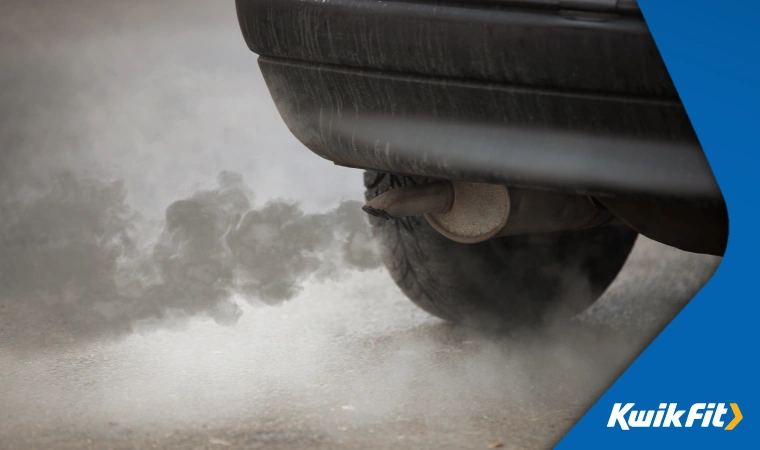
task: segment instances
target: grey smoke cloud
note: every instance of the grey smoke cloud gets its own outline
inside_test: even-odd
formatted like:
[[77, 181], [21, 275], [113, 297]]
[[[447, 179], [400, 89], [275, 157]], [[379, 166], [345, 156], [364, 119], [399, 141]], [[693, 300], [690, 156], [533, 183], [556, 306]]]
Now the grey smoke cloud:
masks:
[[159, 325], [198, 315], [210, 316], [222, 324], [234, 323], [241, 315], [239, 302], [277, 304], [297, 296], [306, 280], [335, 280], [348, 270], [370, 270], [380, 266], [366, 219], [358, 201], [345, 201], [326, 213], [305, 213], [297, 203], [278, 199], [254, 208], [252, 191], [237, 172], [221, 172], [213, 188], [198, 191], [167, 206], [162, 230], [154, 235], [140, 217], [126, 202], [127, 194], [122, 182], [79, 178], [69, 172], [56, 176], [46, 188], [2, 200], [3, 219], [0, 223], [0, 298], [7, 300], [2, 319], [17, 328], [40, 329], [41, 335], [61, 343], [127, 334], [138, 324]]
[[[23, 2], [15, 0], [0, 3], [0, 218], [0, 345], [60, 345], [123, 335], [143, 326], [177, 326], [192, 316], [209, 316], [221, 323], [234, 323], [244, 302], [276, 304], [297, 296], [306, 280], [337, 280], [348, 270], [368, 270], [379, 266], [363, 214], [356, 202], [346, 201], [334, 207], [350, 185], [357, 189], [353, 198], [360, 198], [361, 174], [315, 158], [287, 132], [262, 81], [254, 56], [245, 46], [235, 17], [234, 2], [132, 0], [118, 3], [81, 0]], [[203, 183], [230, 166], [240, 173], [222, 172], [213, 187]], [[243, 179], [255, 181], [257, 203]], [[303, 205], [280, 198], [304, 199]]]

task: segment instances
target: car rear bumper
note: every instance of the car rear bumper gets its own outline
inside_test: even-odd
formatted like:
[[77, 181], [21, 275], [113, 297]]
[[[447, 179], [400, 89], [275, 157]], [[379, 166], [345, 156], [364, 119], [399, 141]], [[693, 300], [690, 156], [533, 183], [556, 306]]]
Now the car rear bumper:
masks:
[[579, 20], [577, 11], [497, 7], [436, 1], [327, 0], [318, 2], [290, 0], [238, 0], [238, 15], [249, 48], [262, 56], [259, 63], [276, 105], [291, 131], [313, 152], [338, 164], [405, 174], [505, 184], [603, 196], [620, 194], [691, 201], [719, 201], [721, 196], [703, 152], [643, 21], [635, 15], [603, 16], [604, 20]]
[[[245, 40], [252, 51], [263, 56], [357, 68], [541, 87], [677, 98], [676, 92], [649, 31], [640, 16], [626, 15], [601, 16], [576, 10], [559, 9], [560, 0], [443, 1], [437, 0], [237, 0], [238, 15]], [[544, 6], [540, 8], [526, 8], [531, 4]]]

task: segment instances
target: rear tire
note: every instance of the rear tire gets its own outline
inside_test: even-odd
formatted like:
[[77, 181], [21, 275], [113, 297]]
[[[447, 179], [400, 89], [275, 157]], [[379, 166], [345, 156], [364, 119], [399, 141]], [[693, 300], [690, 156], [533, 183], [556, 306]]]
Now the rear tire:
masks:
[[[448, 239], [436, 232], [421, 215], [389, 221], [370, 217], [374, 233], [382, 245], [384, 262], [396, 283], [413, 302], [424, 310], [445, 320], [490, 329], [512, 329], [527, 325], [534, 325], [552, 318], [567, 318], [582, 311], [593, 303], [612, 282], [625, 262], [638, 234], [626, 226], [612, 226], [571, 232], [498, 238], [477, 244], [461, 244]], [[364, 177], [367, 201], [392, 188], [424, 182], [425, 178], [415, 178], [372, 171], [366, 171]]]

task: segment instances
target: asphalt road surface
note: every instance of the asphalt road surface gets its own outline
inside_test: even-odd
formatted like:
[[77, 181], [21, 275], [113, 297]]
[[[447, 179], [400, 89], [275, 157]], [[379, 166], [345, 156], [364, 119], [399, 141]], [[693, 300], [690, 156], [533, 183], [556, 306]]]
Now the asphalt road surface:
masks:
[[641, 238], [622, 273], [601, 300], [571, 324], [526, 335], [507, 337], [484, 336], [434, 320], [408, 302], [383, 271], [357, 273], [339, 283], [309, 284], [299, 297], [279, 307], [250, 308], [237, 325], [228, 328], [201, 319], [178, 329], [146, 332], [120, 340], [54, 351], [3, 351], [0, 361], [0, 449], [87, 448], [475, 448], [547, 448], [556, 443], [669, 320], [677, 314], [714, 272], [720, 258], [684, 253]]

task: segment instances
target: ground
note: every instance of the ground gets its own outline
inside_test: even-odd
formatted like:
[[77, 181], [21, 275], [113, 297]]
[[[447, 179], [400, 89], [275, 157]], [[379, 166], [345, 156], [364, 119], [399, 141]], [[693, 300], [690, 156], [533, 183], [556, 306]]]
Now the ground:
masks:
[[671, 318], [680, 311], [714, 272], [720, 258], [684, 253], [641, 237], [622, 273], [601, 300], [572, 323], [518, 336], [486, 336], [441, 322], [414, 308], [381, 270], [355, 274], [341, 282], [308, 284], [300, 296], [280, 307], [250, 308], [236, 326], [224, 327], [209, 321], [198, 321], [170, 330], [144, 332], [124, 339], [45, 351], [13, 348], [0, 352], [0, 449], [65, 448], [387, 448], [548, 448], [555, 444]]

